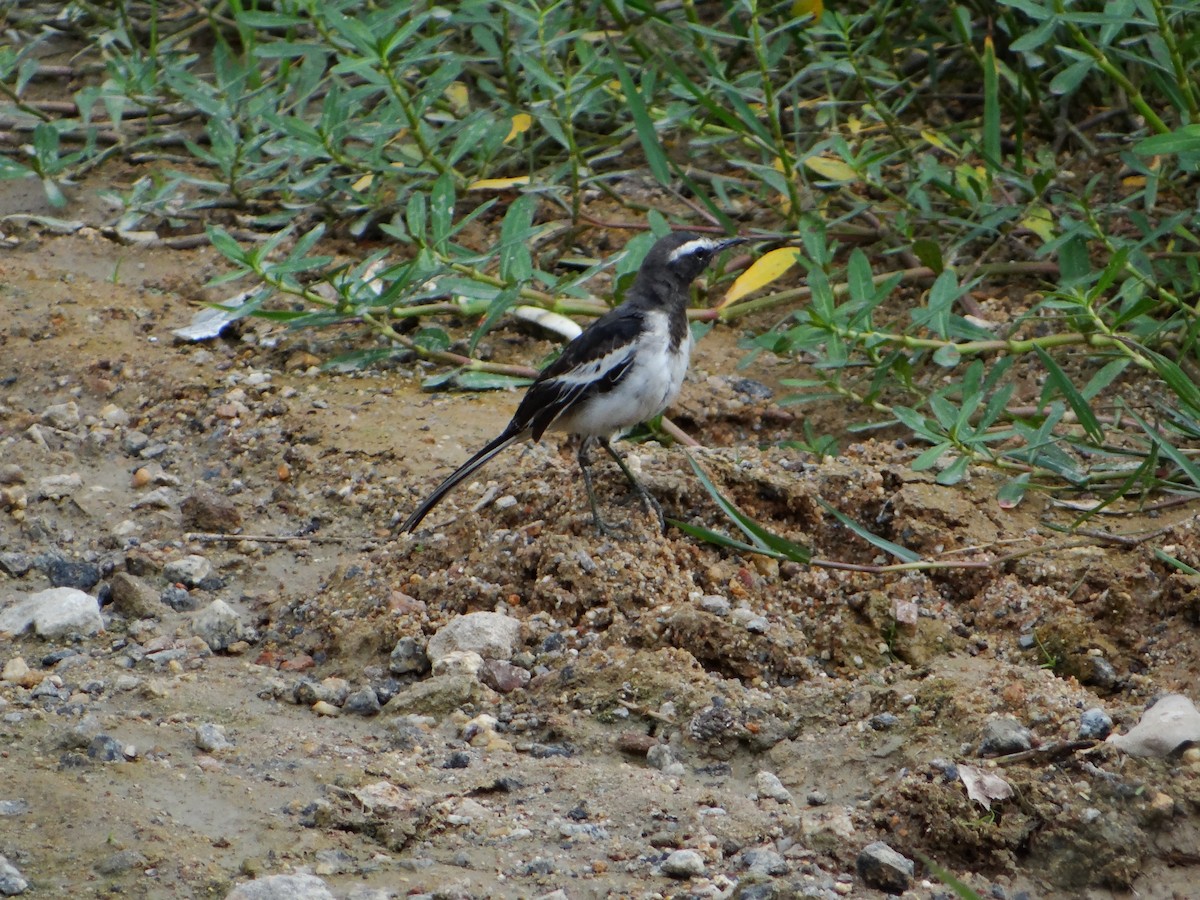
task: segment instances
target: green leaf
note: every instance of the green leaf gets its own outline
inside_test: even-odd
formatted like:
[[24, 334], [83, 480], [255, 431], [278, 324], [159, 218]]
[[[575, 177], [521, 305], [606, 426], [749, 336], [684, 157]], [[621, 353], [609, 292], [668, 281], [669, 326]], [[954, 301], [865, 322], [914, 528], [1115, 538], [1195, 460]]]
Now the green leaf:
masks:
[[961, 354], [957, 346], [953, 344], [946, 344], [941, 347], [934, 353], [932, 358], [934, 363], [940, 366], [948, 368], [956, 366], [961, 360]]
[[414, 344], [430, 351], [444, 351], [449, 347], [451, 342], [449, 334], [441, 328], [431, 327], [426, 327], [419, 330], [412, 338]]
[[247, 257], [246, 253], [236, 240], [219, 226], [206, 226], [206, 233], [213, 247], [229, 260], [242, 265], [246, 265]]
[[747, 516], [721, 494], [692, 455], [688, 452], [689, 463], [702, 485], [722, 510], [752, 542], [757, 551], [806, 564], [810, 562], [812, 557], [811, 550], [772, 533]]
[[1200, 122], [1182, 126], [1182, 127], [1168, 134], [1160, 134], [1149, 137], [1134, 145], [1133, 149], [1135, 153], [1142, 155], [1159, 155], [1200, 153]]
[[519, 285], [513, 284], [499, 291], [487, 306], [486, 311], [470, 340], [468, 353], [473, 356], [480, 339], [489, 332], [505, 314], [520, 298], [520, 290]]
[[449, 172], [444, 172], [435, 182], [430, 193], [430, 218], [432, 243], [437, 252], [446, 253], [446, 244], [453, 231], [453, 225], [455, 201], [455, 189], [453, 177]]
[[422, 381], [422, 390], [429, 391], [450, 390], [471, 391], [502, 390], [524, 386], [532, 383], [534, 379], [467, 369], [458, 369], [432, 376]]
[[1057, 95], [1066, 95], [1074, 92], [1095, 66], [1095, 61], [1090, 57], [1076, 61], [1058, 73], [1051, 81], [1049, 87], [1050, 92]]
[[528, 243], [532, 235], [532, 218], [537, 206], [537, 197], [532, 194], [522, 194], [510, 206], [505, 215], [500, 231], [500, 277], [510, 283], [520, 283], [528, 280], [533, 275], [533, 265]]
[[1155, 548], [1154, 555], [1159, 559], [1171, 565], [1186, 574], [1193, 576], [1200, 575], [1200, 571], [1169, 554], [1159, 548]]
[[1023, 473], [1005, 482], [997, 492], [997, 500], [1001, 509], [1011, 509], [1020, 504], [1028, 488], [1031, 477], [1029, 473]]
[[930, 268], [936, 274], [941, 274], [944, 268], [944, 262], [940, 247], [934, 240], [923, 238], [913, 242], [912, 251], [922, 264]]
[[818, 503], [844, 526], [876, 548], [906, 563], [912, 563], [921, 561], [920, 555], [906, 548], [885, 539], [873, 533], [841, 512], [821, 498], [817, 497]]
[[618, 53], [613, 53], [609, 58], [619, 78], [626, 101], [626, 108], [634, 123], [635, 130], [652, 173], [661, 185], [670, 185], [672, 181], [670, 168], [645, 102], [627, 67]]
[[[1034, 349], [1047, 371], [1046, 389], [1054, 388], [1067, 401], [1090, 439], [1096, 444], [1102, 444], [1104, 439], [1103, 429], [1087, 401], [1050, 355], [1039, 345], [1035, 345]], [[1046, 398], [1044, 393], [1043, 402]]]

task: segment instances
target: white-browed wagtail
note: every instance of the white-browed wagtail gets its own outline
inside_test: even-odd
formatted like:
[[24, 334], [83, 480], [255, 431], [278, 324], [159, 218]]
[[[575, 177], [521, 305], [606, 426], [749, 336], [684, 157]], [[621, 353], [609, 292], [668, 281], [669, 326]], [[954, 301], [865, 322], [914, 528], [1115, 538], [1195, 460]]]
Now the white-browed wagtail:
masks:
[[640, 483], [611, 445], [612, 438], [662, 413], [677, 396], [688, 367], [693, 342], [686, 315], [692, 281], [701, 274], [717, 253], [745, 239], [723, 239], [679, 231], [662, 238], [651, 247], [622, 303], [598, 319], [567, 344], [560, 356], [531, 384], [506, 429], [445, 479], [403, 524], [402, 530], [410, 533], [451, 490], [509, 445], [529, 437], [538, 441], [547, 430], [563, 431], [582, 437], [578, 455], [596, 528], [607, 535], [613, 532], [600, 516], [589, 469], [591, 444], [599, 443], [614, 459], [650, 511], [654, 511], [663, 530], [666, 522], [659, 504]]

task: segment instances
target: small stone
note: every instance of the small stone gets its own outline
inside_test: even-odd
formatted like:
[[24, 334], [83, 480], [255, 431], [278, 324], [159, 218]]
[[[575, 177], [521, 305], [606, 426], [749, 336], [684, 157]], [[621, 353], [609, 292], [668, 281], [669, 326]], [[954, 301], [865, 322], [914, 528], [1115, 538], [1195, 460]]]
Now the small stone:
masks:
[[70, 560], [57, 556], [50, 556], [42, 561], [41, 567], [53, 587], [69, 587], [84, 591], [90, 590], [100, 581], [101, 575], [99, 567], [91, 563]]
[[656, 742], [646, 750], [647, 763], [653, 768], [665, 771], [670, 766], [676, 762], [672, 751], [668, 744]]
[[131, 509], [173, 509], [176, 504], [175, 493], [171, 488], [163, 486], [144, 495], [131, 505]]
[[44, 499], [61, 500], [71, 496], [83, 487], [83, 480], [81, 475], [77, 473], [71, 473], [62, 475], [49, 476], [39, 479], [38, 496]]
[[531, 675], [528, 671], [505, 660], [491, 659], [484, 661], [479, 673], [479, 677], [484, 684], [502, 694], [507, 694], [527, 686], [531, 679]]
[[885, 712], [871, 717], [868, 721], [868, 725], [874, 730], [886, 730], [895, 727], [899, 722], [898, 717], [891, 713]]
[[861, 879], [869, 886], [895, 894], [905, 892], [911, 885], [915, 869], [914, 863], [894, 850], [886, 842], [876, 841], [863, 848], [856, 860], [856, 869]]
[[1082, 714], [1079, 733], [1080, 738], [1086, 740], [1104, 740], [1111, 733], [1113, 726], [1113, 719], [1102, 709], [1095, 707], [1087, 710]]
[[146, 467], [140, 467], [134, 471], [130, 481], [132, 487], [136, 489], [140, 489], [147, 486], [152, 483], [153, 477], [151, 471]]
[[134, 618], [151, 618], [157, 616], [162, 608], [158, 591], [141, 579], [125, 572], [113, 573], [111, 584], [114, 608], [124, 615]]
[[809, 792], [806, 796], [806, 803], [810, 806], [817, 807], [826, 805], [828, 802], [828, 795], [821, 791], [814, 790]]
[[182, 501], [181, 508], [184, 529], [207, 532], [234, 533], [241, 527], [242, 519], [241, 514], [234, 502], [227, 497], [205, 488], [198, 488]]
[[759, 848], [744, 851], [741, 855], [741, 862], [746, 871], [753, 876], [765, 877], [786, 875], [789, 871], [789, 865], [782, 855], [772, 850]]
[[8, 464], [0, 465], [0, 484], [6, 485], [21, 484], [25, 483], [26, 478], [23, 469], [18, 464]]
[[328, 702], [323, 700], [319, 700], [311, 706], [312, 711], [321, 716], [334, 717], [341, 715], [341, 709]]
[[382, 709], [376, 692], [371, 687], [365, 687], [348, 695], [343, 706], [344, 711], [359, 715], [370, 716], [377, 715]]
[[192, 625], [193, 633], [204, 640], [213, 651], [225, 650], [232, 644], [245, 638], [245, 629], [237, 612], [225, 602], [217, 599], [197, 615]]
[[111, 403], [104, 406], [99, 412], [100, 419], [108, 426], [112, 428], [127, 426], [131, 420], [130, 414], [126, 410]]
[[698, 851], [687, 849], [673, 851], [662, 864], [663, 873], [673, 878], [684, 879], [703, 875], [705, 871], [704, 859]]
[[23, 893], [28, 889], [29, 884], [20, 871], [7, 860], [4, 856], [0, 854], [0, 894], [7, 896], [15, 896]]
[[781, 804], [791, 804], [792, 796], [777, 776], [766, 770], [757, 772], [756, 779], [756, 788], [759, 796], [773, 799]]
[[1175, 811], [1175, 800], [1169, 795], [1160, 791], [1155, 791], [1150, 800], [1149, 809], [1153, 816], [1160, 818], [1169, 818], [1173, 816]]
[[430, 663], [423, 646], [411, 637], [402, 637], [397, 642], [391, 654], [389, 661], [389, 668], [392, 673], [397, 674], [421, 673], [429, 670]]
[[1032, 748], [1032, 733], [1015, 719], [1006, 717], [991, 720], [985, 724], [978, 751], [980, 756], [1001, 756], [1026, 751]]
[[11, 683], [21, 683], [28, 677], [31, 672], [30, 668], [23, 658], [18, 656], [12, 658], [6, 663], [0, 676], [0, 680]]
[[60, 430], [69, 431], [78, 426], [80, 422], [80, 415], [77, 403], [73, 401], [47, 406], [43, 411], [41, 418], [42, 422], [52, 427]]
[[520, 633], [520, 622], [514, 618], [497, 612], [477, 612], [456, 617], [440, 629], [429, 641], [426, 652], [432, 662], [454, 651], [472, 651], [487, 659], [511, 659]]
[[432, 672], [433, 676], [456, 675], [464, 675], [474, 678], [478, 677], [484, 661], [481, 655], [472, 651], [452, 651], [433, 659]]
[[122, 441], [122, 447], [129, 455], [136, 455], [149, 444], [150, 440], [149, 436], [142, 432], [134, 430], [126, 432]]
[[731, 604], [729, 600], [720, 595], [706, 595], [701, 597], [699, 604], [701, 609], [711, 614], [724, 617], [730, 615], [731, 609]]
[[16, 552], [2, 552], [0, 556], [0, 572], [14, 578], [20, 578], [33, 568], [36, 560], [31, 554]]
[[98, 874], [111, 877], [119, 875], [135, 868], [145, 868], [148, 862], [145, 856], [139, 851], [132, 849], [126, 849], [110, 855], [99, 861], [95, 867]]
[[232, 744], [226, 737], [224, 727], [213, 723], [204, 723], [196, 727], [194, 734], [194, 740], [197, 747], [204, 752], [212, 753], [231, 748]]
[[178, 585], [168, 585], [161, 593], [159, 598], [162, 603], [176, 611], [193, 611], [199, 608], [200, 600], [185, 588]]
[[101, 734], [94, 737], [88, 745], [87, 750], [87, 757], [102, 762], [125, 761], [124, 748], [120, 742], [110, 736]]
[[164, 567], [163, 574], [167, 581], [181, 583], [189, 587], [196, 587], [212, 573], [212, 564], [204, 557], [197, 555], [189, 555], [167, 563]]
[[1109, 694], [1116, 690], [1119, 684], [1119, 676], [1114, 666], [1107, 660], [1100, 656], [1087, 656], [1083, 662], [1084, 671], [1079, 678], [1083, 684], [1097, 688], [1100, 693]]
[[472, 677], [463, 675], [433, 676], [411, 685], [397, 693], [386, 705], [385, 712], [398, 715], [419, 714], [441, 717], [468, 705], [489, 708], [499, 700], [499, 695]]
[[295, 875], [275, 875], [257, 879], [236, 886], [225, 896], [224, 900], [336, 900], [324, 881], [314, 875], [305, 874]]

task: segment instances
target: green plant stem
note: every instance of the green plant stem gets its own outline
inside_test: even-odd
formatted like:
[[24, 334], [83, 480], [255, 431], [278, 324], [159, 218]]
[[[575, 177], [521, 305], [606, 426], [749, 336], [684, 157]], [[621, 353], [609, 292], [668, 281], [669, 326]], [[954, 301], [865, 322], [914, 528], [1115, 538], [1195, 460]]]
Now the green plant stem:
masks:
[[1192, 122], [1200, 121], [1200, 101], [1197, 96], [1197, 87], [1193, 79], [1189, 74], [1181, 56], [1175, 34], [1160, 0], [1148, 0], [1154, 11], [1160, 35], [1167, 49], [1175, 74], [1176, 83], [1185, 101]]
[[1067, 13], [1063, 0], [1054, 0], [1055, 10], [1080, 48], [1095, 60], [1099, 68], [1114, 82], [1124, 90], [1134, 105], [1154, 130], [1161, 135], [1172, 131], [1147, 102], [1139, 90], [1123, 71], [1110, 61], [1105, 53], [1088, 39]]

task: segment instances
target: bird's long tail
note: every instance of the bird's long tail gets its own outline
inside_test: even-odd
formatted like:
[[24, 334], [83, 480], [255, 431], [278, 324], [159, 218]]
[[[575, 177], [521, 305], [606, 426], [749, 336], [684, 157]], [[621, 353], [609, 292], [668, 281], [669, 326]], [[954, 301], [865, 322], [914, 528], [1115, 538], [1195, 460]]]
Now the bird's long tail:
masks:
[[461, 482], [499, 453], [515, 442], [521, 439], [527, 434], [529, 430], [511, 431], [507, 429], [485, 446], [450, 475], [430, 494], [404, 523], [400, 530], [404, 532], [412, 532], [429, 512], [452, 490]]

